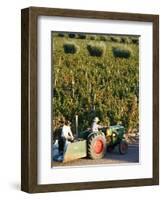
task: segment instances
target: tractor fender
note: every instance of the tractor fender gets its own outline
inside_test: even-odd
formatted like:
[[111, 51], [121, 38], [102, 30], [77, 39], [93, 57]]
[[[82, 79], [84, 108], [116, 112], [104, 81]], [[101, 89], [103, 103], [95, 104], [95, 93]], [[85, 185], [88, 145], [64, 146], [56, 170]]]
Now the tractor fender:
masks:
[[88, 139], [94, 134], [98, 134], [96, 133], [103, 135], [105, 138], [105, 134], [103, 132], [99, 131], [100, 132], [92, 132], [88, 135], [87, 139]]
[[88, 140], [92, 135], [96, 133], [97, 132], [91, 132], [87, 137]]

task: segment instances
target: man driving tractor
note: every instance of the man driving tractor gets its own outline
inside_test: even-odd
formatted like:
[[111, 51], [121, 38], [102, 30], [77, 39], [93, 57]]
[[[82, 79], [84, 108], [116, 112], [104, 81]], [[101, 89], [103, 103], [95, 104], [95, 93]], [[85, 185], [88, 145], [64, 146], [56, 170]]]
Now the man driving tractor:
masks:
[[94, 132], [98, 132], [99, 130], [100, 129], [104, 127], [99, 124], [100, 121], [98, 117], [95, 117], [92, 124], [91, 131]]

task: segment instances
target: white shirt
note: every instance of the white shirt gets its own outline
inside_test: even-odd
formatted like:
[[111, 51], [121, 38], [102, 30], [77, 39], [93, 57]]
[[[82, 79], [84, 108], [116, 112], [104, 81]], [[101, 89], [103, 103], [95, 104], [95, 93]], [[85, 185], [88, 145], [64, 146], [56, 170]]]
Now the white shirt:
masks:
[[62, 127], [62, 131], [61, 136], [65, 138], [66, 139], [73, 139], [74, 138], [71, 130], [70, 126], [65, 125]]
[[98, 132], [99, 129], [103, 127], [95, 122], [93, 122], [92, 126], [91, 130], [92, 128], [92, 132]]

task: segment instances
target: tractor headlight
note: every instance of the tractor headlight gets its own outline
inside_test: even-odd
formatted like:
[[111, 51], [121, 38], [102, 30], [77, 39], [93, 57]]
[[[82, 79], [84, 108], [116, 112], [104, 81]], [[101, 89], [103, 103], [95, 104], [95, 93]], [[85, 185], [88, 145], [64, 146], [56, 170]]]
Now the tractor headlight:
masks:
[[115, 133], [113, 133], [113, 137], [116, 137], [118, 135]]

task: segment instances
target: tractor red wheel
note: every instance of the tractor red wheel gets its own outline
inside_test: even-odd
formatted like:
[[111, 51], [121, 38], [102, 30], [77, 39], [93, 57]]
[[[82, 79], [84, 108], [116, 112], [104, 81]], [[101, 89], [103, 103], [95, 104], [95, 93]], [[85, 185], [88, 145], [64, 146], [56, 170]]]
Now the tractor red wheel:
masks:
[[93, 148], [95, 152], [95, 153], [99, 154], [103, 151], [104, 147], [103, 141], [101, 139], [97, 139], [94, 144]]
[[119, 150], [120, 154], [126, 154], [128, 151], [128, 143], [125, 141], [121, 141], [119, 144]]
[[92, 159], [99, 159], [103, 158], [104, 155], [106, 150], [106, 142], [105, 135], [104, 135], [100, 133], [93, 133], [88, 139], [87, 150], [88, 148], [88, 157]]

